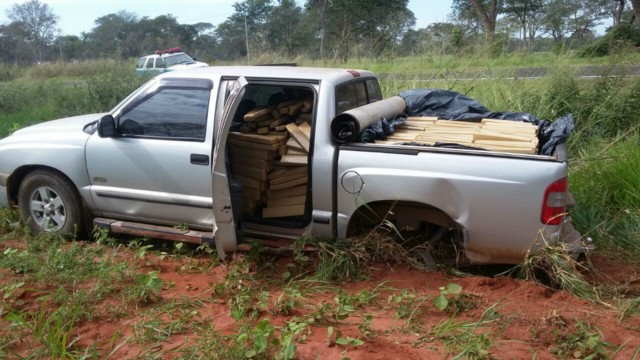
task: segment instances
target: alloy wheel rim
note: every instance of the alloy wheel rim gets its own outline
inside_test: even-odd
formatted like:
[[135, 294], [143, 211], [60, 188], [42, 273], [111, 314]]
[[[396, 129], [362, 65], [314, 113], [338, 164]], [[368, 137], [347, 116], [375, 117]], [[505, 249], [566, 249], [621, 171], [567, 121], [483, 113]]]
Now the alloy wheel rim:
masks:
[[50, 187], [46, 186], [41, 186], [34, 190], [30, 198], [30, 206], [31, 216], [39, 227], [46, 231], [51, 232], [60, 230], [65, 225], [67, 212], [65, 205], [60, 195]]

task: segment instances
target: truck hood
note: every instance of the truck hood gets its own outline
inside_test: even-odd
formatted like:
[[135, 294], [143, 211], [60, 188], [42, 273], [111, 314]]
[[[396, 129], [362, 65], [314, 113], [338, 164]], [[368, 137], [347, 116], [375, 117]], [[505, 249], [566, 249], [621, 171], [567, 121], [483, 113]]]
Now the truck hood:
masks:
[[78, 116], [49, 121], [30, 126], [16, 131], [12, 134], [4, 139], [0, 140], [0, 146], [5, 146], [18, 143], [37, 143], [41, 145], [48, 144], [81, 145], [83, 146], [91, 132], [86, 133], [82, 130], [86, 125], [101, 118], [105, 113]]

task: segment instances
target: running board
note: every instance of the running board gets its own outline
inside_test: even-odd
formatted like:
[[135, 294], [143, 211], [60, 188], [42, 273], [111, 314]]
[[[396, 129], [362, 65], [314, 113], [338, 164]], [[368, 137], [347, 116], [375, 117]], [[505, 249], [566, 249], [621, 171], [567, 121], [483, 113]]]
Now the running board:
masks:
[[95, 218], [93, 221], [94, 225], [100, 228], [108, 229], [112, 233], [132, 235], [159, 239], [185, 242], [195, 244], [207, 244], [215, 248], [214, 236], [212, 232], [205, 232], [190, 230], [184, 230], [166, 226], [161, 226], [132, 222], [128, 222], [104, 218]]

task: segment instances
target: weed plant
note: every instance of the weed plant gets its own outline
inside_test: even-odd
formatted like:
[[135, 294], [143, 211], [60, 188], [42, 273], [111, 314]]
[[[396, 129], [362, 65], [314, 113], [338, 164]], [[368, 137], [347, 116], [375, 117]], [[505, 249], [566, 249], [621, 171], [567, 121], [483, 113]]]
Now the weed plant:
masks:
[[520, 276], [528, 280], [533, 280], [551, 287], [566, 290], [574, 296], [595, 302], [599, 300], [599, 295], [598, 291], [595, 287], [585, 280], [581, 273], [586, 267], [572, 258], [569, 253], [566, 245], [560, 243], [552, 245], [546, 244], [534, 253], [528, 253], [524, 261], [519, 267]]
[[317, 244], [320, 250], [314, 279], [324, 281], [366, 279], [370, 274], [370, 266], [375, 263], [380, 263], [389, 265], [403, 263], [407, 263], [422, 269], [422, 264], [414, 258], [410, 251], [403, 246], [404, 241], [401, 234], [392, 222], [385, 220], [364, 234], [338, 242], [321, 242]]
[[621, 308], [620, 313], [619, 320], [621, 321], [632, 316], [636, 315], [636, 316], [640, 314], [640, 297], [634, 298], [636, 299], [623, 300], [619, 307]]
[[0, 208], [0, 239], [14, 235], [19, 233], [22, 228], [22, 224], [20, 220], [19, 213], [12, 209]]
[[[3, 334], [16, 334], [18, 339], [23, 336], [30, 338], [30, 356], [37, 358], [82, 358], [82, 350], [77, 347], [77, 323], [93, 320], [97, 305], [110, 296], [121, 294], [123, 306], [136, 305], [157, 299], [162, 284], [155, 272], [137, 274], [137, 268], [121, 259], [119, 247], [110, 248], [104, 245], [70, 241], [48, 234], [33, 236], [22, 234], [26, 242], [25, 246], [17, 248], [6, 246], [0, 256], [0, 268], [6, 269], [7, 279], [0, 290], [3, 295], [2, 319], [0, 330]], [[10, 349], [15, 342], [7, 338], [7, 342], [0, 343], [0, 354]], [[118, 312], [121, 308], [109, 310], [113, 315], [120, 316], [127, 312]]]
[[575, 327], [575, 332], [567, 335], [559, 336], [556, 340], [556, 346], [552, 349], [552, 353], [560, 357], [566, 358], [587, 359], [609, 359], [610, 350], [614, 348], [612, 344], [605, 342], [603, 336], [599, 330], [589, 324], [581, 322], [576, 322]]
[[453, 317], [448, 318], [435, 325], [431, 330], [431, 334], [436, 338], [442, 341], [452, 354], [456, 354], [452, 359], [491, 359], [492, 357], [489, 350], [495, 341], [499, 334], [492, 334], [487, 325], [501, 319], [500, 315], [496, 309], [498, 303], [495, 303], [484, 311], [480, 318], [475, 322], [455, 320]]

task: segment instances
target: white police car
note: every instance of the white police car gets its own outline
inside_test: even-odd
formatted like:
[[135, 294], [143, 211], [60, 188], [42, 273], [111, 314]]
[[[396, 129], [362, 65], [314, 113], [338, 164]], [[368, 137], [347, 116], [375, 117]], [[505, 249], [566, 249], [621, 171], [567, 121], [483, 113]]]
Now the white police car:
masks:
[[147, 75], [154, 76], [165, 72], [192, 68], [205, 67], [209, 64], [196, 61], [177, 47], [168, 49], [155, 51], [156, 54], [144, 56], [139, 58], [136, 67], [136, 73], [138, 76]]

